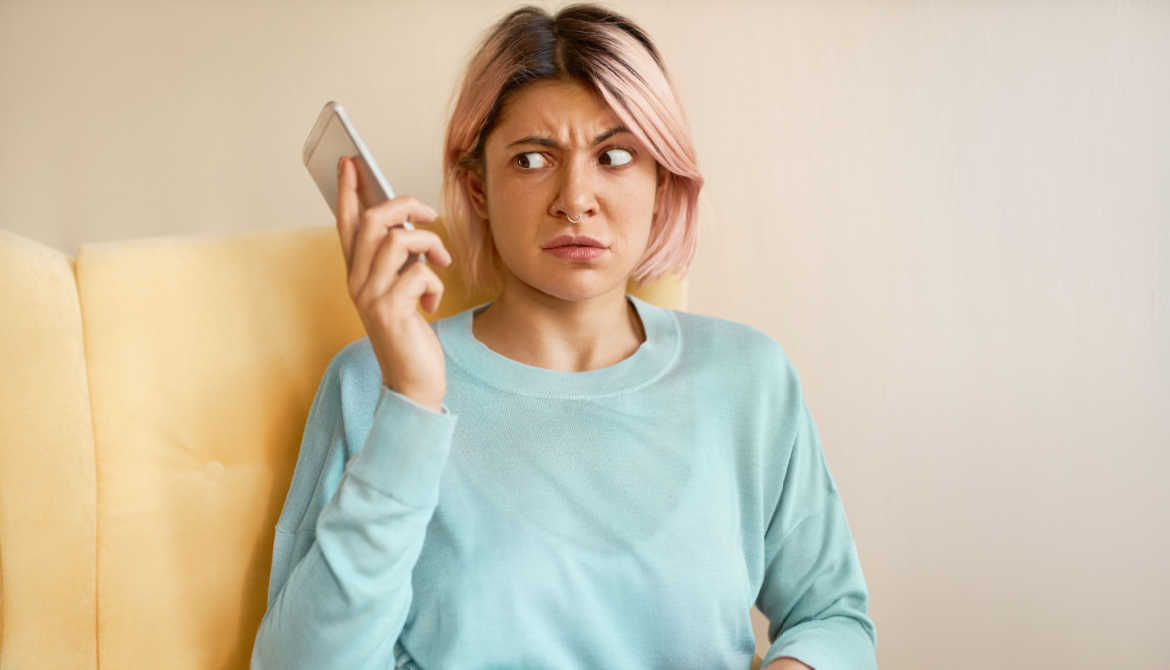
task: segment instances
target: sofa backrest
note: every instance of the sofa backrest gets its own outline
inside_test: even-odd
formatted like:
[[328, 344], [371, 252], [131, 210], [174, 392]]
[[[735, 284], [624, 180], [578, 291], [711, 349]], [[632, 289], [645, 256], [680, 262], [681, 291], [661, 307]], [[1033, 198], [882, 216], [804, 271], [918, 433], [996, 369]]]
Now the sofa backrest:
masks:
[[95, 446], [81, 312], [72, 258], [56, 249], [0, 229], [0, 668], [94, 668], [97, 656], [96, 597], [97, 479], [95, 469]]
[[[265, 609], [274, 527], [291, 479], [309, 407], [328, 363], [345, 345], [366, 335], [345, 288], [345, 266], [335, 228], [328, 226], [217, 235], [160, 237], [82, 245], [76, 259], [11, 233], [0, 234], [0, 314], [4, 315], [0, 392], [0, 668], [127, 668], [162, 662], [169, 668], [246, 668], [254, 636]], [[492, 298], [464, 292], [456, 264], [435, 269], [446, 285], [441, 306], [428, 320], [440, 319]], [[630, 293], [664, 307], [685, 307], [685, 280], [671, 276]], [[441, 224], [428, 227], [446, 240]]]

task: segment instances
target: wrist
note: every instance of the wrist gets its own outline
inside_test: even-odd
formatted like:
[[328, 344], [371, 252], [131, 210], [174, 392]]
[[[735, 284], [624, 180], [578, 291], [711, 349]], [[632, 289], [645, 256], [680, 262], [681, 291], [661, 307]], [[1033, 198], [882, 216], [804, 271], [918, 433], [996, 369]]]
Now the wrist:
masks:
[[407, 391], [400, 390], [395, 388], [383, 380], [383, 386], [392, 391], [401, 395], [413, 403], [438, 413], [443, 413], [442, 404], [442, 398], [436, 399], [419, 396]]

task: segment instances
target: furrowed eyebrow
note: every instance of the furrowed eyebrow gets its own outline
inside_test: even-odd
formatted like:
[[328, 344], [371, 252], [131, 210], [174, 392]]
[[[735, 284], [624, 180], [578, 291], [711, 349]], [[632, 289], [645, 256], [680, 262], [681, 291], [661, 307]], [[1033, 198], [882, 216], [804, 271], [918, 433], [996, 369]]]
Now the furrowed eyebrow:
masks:
[[[512, 142], [506, 146], [509, 147], [521, 144], [535, 144], [558, 149], [563, 148], [554, 140], [546, 137], [534, 136], [528, 136]], [[628, 128], [623, 125], [620, 125], [604, 132], [599, 135], [594, 139], [593, 144], [597, 145], [614, 135], [621, 132], [630, 132]]]

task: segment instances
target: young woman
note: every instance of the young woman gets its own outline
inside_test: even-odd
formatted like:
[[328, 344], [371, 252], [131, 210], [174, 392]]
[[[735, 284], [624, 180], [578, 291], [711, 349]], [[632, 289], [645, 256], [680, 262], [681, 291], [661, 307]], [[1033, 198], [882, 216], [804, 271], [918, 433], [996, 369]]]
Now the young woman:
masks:
[[[594, 5], [572, 5], [552, 16], [532, 6], [513, 11], [492, 27], [468, 66], [445, 137], [443, 197], [450, 252], [427, 226], [438, 216], [432, 208], [407, 194], [366, 209], [356, 196], [354, 167], [340, 164], [338, 229], [349, 278], [347, 287], [369, 335], [345, 347], [330, 363], [314, 399], [293, 477], [276, 529], [268, 603], [252, 652], [253, 669], [749, 668], [755, 647], [749, 612], [754, 603], [771, 621], [765, 670], [875, 668], [876, 632], [867, 612], [868, 591], [842, 504], [795, 370], [777, 341], [745, 324], [658, 307], [625, 293], [629, 279], [642, 283], [688, 269], [696, 249], [696, 200], [702, 184], [685, 117], [659, 53], [645, 32], [627, 19]], [[417, 311], [437, 309], [444, 287], [431, 267], [458, 261], [471, 288], [491, 287], [496, 299], [432, 323]], [[417, 252], [429, 263], [407, 262]]]

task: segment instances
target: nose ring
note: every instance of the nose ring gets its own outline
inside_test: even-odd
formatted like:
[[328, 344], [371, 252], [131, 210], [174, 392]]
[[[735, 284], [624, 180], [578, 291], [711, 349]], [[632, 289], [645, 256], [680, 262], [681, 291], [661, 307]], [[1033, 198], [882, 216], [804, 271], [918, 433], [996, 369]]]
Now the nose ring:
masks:
[[567, 220], [572, 223], [579, 223], [581, 219], [580, 214], [575, 220], [573, 217], [566, 215]]

